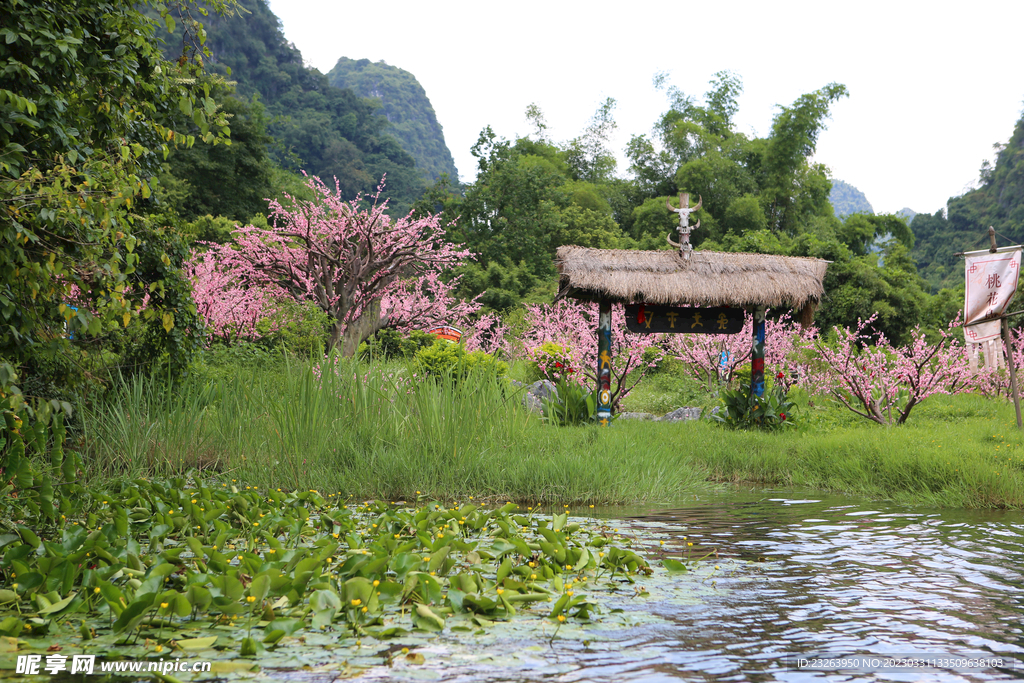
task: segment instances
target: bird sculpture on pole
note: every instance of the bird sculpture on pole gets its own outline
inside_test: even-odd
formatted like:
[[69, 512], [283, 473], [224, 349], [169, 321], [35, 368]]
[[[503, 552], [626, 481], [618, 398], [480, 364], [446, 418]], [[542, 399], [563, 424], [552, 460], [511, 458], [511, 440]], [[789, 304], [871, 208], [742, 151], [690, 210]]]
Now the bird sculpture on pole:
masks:
[[692, 226], [689, 225], [689, 218], [690, 214], [700, 209], [702, 205], [702, 197], [699, 196], [699, 200], [697, 205], [693, 207], [689, 207], [689, 193], [680, 193], [679, 197], [680, 201], [680, 205], [678, 209], [672, 206], [670, 202], [666, 201], [669, 211], [679, 214], [680, 223], [678, 229], [680, 236], [680, 241], [676, 242], [671, 239], [670, 235], [666, 236], [668, 243], [673, 246], [679, 248], [681, 253], [686, 260], [688, 258], [693, 249], [689, 242], [690, 233], [700, 227], [699, 219], [696, 224]]

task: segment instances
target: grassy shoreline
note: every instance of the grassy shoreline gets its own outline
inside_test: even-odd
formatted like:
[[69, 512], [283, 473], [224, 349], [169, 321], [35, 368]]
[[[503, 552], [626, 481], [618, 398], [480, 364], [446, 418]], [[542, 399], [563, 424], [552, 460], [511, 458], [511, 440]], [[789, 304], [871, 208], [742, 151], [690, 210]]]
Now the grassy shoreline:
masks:
[[[487, 498], [532, 504], [609, 505], [673, 501], [723, 482], [809, 488], [908, 503], [967, 508], [1024, 508], [1024, 440], [1014, 427], [1011, 403], [975, 396], [931, 397], [903, 427], [882, 428], [827, 402], [804, 404], [798, 428], [780, 434], [731, 431], [708, 421], [677, 423], [618, 421], [606, 430], [594, 427], [557, 428], [526, 412], [518, 395], [501, 380], [474, 378], [460, 383], [412, 380], [412, 371], [396, 365], [352, 365], [318, 379], [309, 363], [234, 364], [209, 369], [172, 392], [155, 380], [134, 380], [99, 408], [83, 414], [82, 450], [92, 478], [173, 476], [204, 467], [255, 486], [301, 490], [314, 488], [360, 499], [415, 500], [417, 492], [442, 499]], [[647, 379], [660, 403], [671, 402], [665, 391], [692, 398], [693, 388], [677, 377]], [[627, 408], [640, 411], [648, 407], [641, 390]]]

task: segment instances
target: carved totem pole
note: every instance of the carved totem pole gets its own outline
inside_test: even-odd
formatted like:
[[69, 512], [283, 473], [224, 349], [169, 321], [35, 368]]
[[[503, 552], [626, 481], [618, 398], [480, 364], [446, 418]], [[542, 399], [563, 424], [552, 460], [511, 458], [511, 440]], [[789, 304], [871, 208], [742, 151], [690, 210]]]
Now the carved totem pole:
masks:
[[677, 209], [672, 206], [670, 202], [666, 202], [669, 211], [679, 214], [680, 223], [678, 229], [680, 236], [680, 241], [676, 242], [671, 239], [670, 235], [665, 237], [669, 244], [679, 248], [684, 258], [688, 259], [692, 250], [692, 246], [689, 242], [690, 233], [700, 227], [699, 219], [696, 224], [691, 227], [688, 222], [690, 214], [700, 209], [702, 205], [702, 197], [700, 197], [697, 205], [691, 208], [689, 205], [689, 193], [680, 193], [679, 197], [681, 206]]

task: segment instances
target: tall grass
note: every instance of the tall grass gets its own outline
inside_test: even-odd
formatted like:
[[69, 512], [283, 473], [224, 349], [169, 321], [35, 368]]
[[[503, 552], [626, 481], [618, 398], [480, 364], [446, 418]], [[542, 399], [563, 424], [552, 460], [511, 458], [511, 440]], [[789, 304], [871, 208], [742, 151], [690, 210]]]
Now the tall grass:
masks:
[[801, 429], [781, 434], [733, 432], [706, 421], [687, 423], [617, 422], [609, 428], [556, 428], [525, 411], [519, 391], [494, 376], [423, 378], [401, 365], [371, 365], [330, 358], [321, 376], [313, 362], [282, 361], [239, 366], [206, 380], [198, 376], [171, 390], [161, 378], [136, 378], [124, 383], [103, 405], [82, 412], [86, 460], [96, 477], [178, 475], [195, 468], [216, 470], [246, 486], [317, 490], [344, 497], [410, 499], [419, 495], [464, 499], [470, 495], [530, 503], [603, 504], [669, 501], [716, 483], [737, 482], [806, 487], [954, 507], [1024, 507], [1024, 443], [1012, 426], [1012, 407], [978, 397], [933, 397], [901, 428], [882, 428], [821, 406], [808, 410]]
[[625, 430], [558, 429], [544, 423], [522, 406], [520, 391], [504, 380], [481, 373], [466, 377], [414, 378], [412, 370], [401, 366], [370, 365], [338, 360], [328, 362], [321, 376], [313, 364], [289, 362], [282, 367], [241, 367], [235, 376], [206, 382], [191, 381], [171, 391], [156, 378], [130, 380], [103, 405], [83, 413], [87, 460], [96, 476], [177, 475], [194, 468], [216, 469], [247, 485], [319, 490], [347, 497], [408, 498], [422, 494], [443, 497], [479, 496], [545, 503], [609, 503], [670, 500], [702, 485], [698, 476], [683, 465], [673, 443], [655, 444], [642, 462], [637, 456], [634, 439]]

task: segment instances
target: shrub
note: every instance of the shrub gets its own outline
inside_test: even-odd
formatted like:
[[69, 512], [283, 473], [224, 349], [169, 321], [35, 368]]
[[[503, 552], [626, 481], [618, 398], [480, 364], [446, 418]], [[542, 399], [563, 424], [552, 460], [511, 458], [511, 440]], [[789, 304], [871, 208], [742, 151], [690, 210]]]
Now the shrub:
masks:
[[597, 400], [596, 391], [589, 391], [577, 384], [565, 381], [564, 377], [557, 381], [557, 398], [550, 398], [544, 399], [542, 404], [544, 417], [554, 424], [561, 426], [574, 426], [592, 422], [596, 413]]
[[368, 341], [359, 346], [359, 356], [363, 359], [394, 360], [414, 357], [420, 350], [432, 346], [438, 337], [419, 330], [413, 330], [407, 335], [395, 329], [386, 328], [379, 331]]
[[480, 350], [467, 353], [462, 346], [445, 340], [437, 339], [431, 346], [422, 348], [414, 354], [414, 363], [418, 370], [435, 377], [451, 376], [457, 379], [461, 379], [471, 372], [489, 373], [502, 378], [507, 372], [508, 368], [507, 364]]
[[257, 336], [272, 346], [282, 345], [290, 351], [303, 356], [321, 351], [326, 345], [330, 318], [311, 302], [298, 302], [291, 299], [283, 298], [275, 301], [273, 311], [266, 319], [259, 321], [255, 325]]
[[530, 359], [538, 377], [556, 383], [568, 376], [575, 375], [578, 370], [575, 366], [571, 350], [568, 346], [549, 341], [530, 351]]
[[504, 377], [508, 371], [508, 364], [481, 350], [475, 350], [464, 355], [463, 362], [466, 372], [480, 372], [493, 375], [499, 377]]
[[772, 431], [794, 426], [795, 422], [793, 414], [796, 405], [788, 399], [784, 386], [780, 382], [767, 389], [763, 396], [759, 396], [751, 391], [749, 384], [741, 384], [737, 390], [727, 390], [722, 392], [722, 412], [713, 418], [731, 428], [750, 429], [754, 428]]

